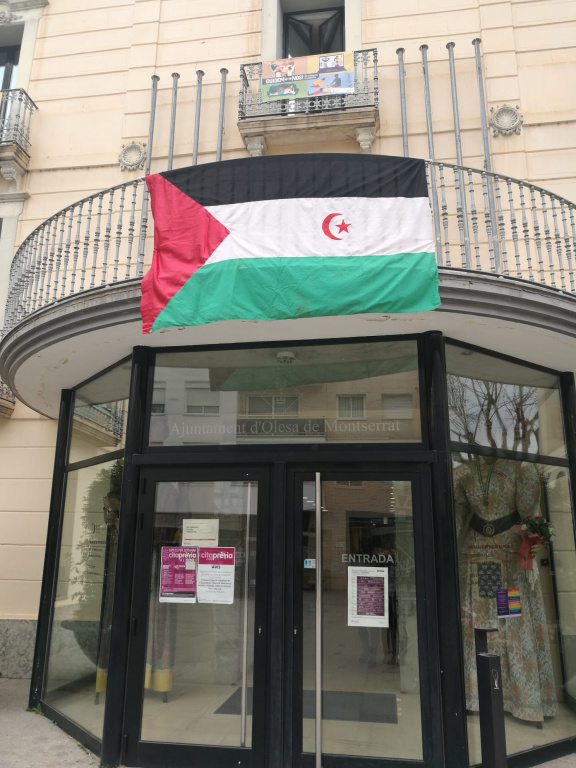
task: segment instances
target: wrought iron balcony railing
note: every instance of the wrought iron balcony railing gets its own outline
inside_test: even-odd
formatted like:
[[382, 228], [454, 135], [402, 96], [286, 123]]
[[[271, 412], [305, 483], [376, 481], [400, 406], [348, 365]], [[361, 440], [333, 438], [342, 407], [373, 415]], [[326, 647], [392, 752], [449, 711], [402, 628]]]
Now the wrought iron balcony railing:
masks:
[[0, 146], [16, 144], [27, 154], [29, 154], [30, 143], [29, 139], [32, 114], [36, 111], [37, 106], [23, 89], [11, 89], [2, 91], [0, 105]]
[[100, 427], [107, 432], [113, 435], [116, 440], [121, 440], [125, 418], [125, 412], [123, 408], [116, 403], [111, 407], [92, 405], [82, 405], [74, 407], [74, 418], [78, 418], [94, 424]]
[[[576, 294], [574, 256], [576, 252], [576, 204], [528, 182], [476, 169], [445, 163], [427, 161], [430, 199], [434, 223], [437, 262], [439, 266], [489, 273], [540, 284], [556, 290]], [[144, 180], [139, 178], [93, 195], [63, 209], [37, 227], [18, 248], [11, 267], [4, 334], [33, 313], [66, 298], [104, 286], [141, 278], [152, 257], [152, 237], [147, 237], [147, 211]]]
[[368, 107], [378, 108], [378, 82], [377, 49], [354, 51], [354, 92], [350, 94], [326, 95], [307, 97], [296, 99], [286, 99], [270, 102], [262, 101], [262, 62], [242, 64], [240, 70], [239, 120], [291, 114], [317, 114], [329, 111]]

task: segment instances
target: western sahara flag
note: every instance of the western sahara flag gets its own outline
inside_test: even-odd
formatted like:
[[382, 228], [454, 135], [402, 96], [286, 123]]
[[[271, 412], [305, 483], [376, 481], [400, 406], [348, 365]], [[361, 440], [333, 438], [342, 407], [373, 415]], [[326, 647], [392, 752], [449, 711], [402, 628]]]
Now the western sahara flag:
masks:
[[305, 154], [241, 159], [208, 164], [147, 176], [154, 222], [154, 254], [151, 268], [142, 281], [141, 309], [144, 333], [172, 326], [192, 326], [230, 319], [270, 320], [365, 313], [400, 313], [430, 310], [440, 305], [438, 283], [424, 161], [405, 158], [339, 154]]

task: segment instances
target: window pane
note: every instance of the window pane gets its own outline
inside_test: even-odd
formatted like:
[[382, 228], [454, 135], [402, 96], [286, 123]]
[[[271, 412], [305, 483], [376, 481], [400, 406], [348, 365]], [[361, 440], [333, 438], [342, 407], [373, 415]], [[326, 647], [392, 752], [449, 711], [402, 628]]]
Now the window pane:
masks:
[[[74, 393], [73, 421], [68, 462], [72, 463], [124, 448], [131, 370], [131, 361], [126, 362], [80, 388]], [[156, 390], [157, 397], [160, 390], [159, 386]]]
[[102, 734], [113, 602], [123, 461], [115, 461], [68, 473], [57, 584], [53, 615], [45, 696], [45, 701], [100, 739]]
[[[251, 747], [254, 644], [254, 601], [256, 586], [256, 549], [257, 483], [238, 481], [207, 481], [203, 482], [165, 482], [156, 484], [152, 570], [150, 589], [142, 730], [142, 739], [147, 741]], [[201, 586], [207, 575], [201, 573], [203, 553], [211, 536], [210, 547], [226, 553], [234, 563], [220, 567], [231, 569], [229, 582], [216, 584], [217, 595]], [[183, 549], [194, 567], [186, 566], [186, 571], [196, 573], [186, 595], [175, 591], [169, 595], [164, 576], [165, 595], [160, 600], [160, 576]], [[246, 739], [242, 744], [242, 696], [247, 706]], [[195, 535], [189, 524], [197, 526]]]
[[528, 453], [565, 457], [565, 449], [558, 378], [551, 374], [447, 343], [446, 348], [448, 396], [449, 400], [451, 439], [455, 441]]
[[[474, 636], [474, 628], [497, 629], [488, 635], [489, 650], [501, 657], [507, 750], [509, 754], [576, 736], [576, 704], [574, 678], [576, 671], [576, 561], [567, 472], [565, 468], [477, 456], [455, 454], [454, 459], [455, 506], [460, 578], [460, 591], [468, 729], [471, 765], [481, 762], [478, 705]], [[540, 542], [536, 547], [532, 568], [521, 567], [519, 551], [523, 538], [518, 523], [525, 524], [528, 516], [540, 515], [554, 526], [555, 534], [549, 548]], [[519, 590], [521, 614], [499, 617], [497, 607], [508, 600], [508, 590]]]
[[338, 396], [338, 414], [339, 418], [364, 418], [365, 402], [365, 397], [363, 396]]
[[416, 341], [297, 346], [290, 348], [263, 348], [159, 353], [156, 358], [154, 387], [165, 386], [165, 412], [152, 412], [149, 438], [151, 445], [166, 446], [203, 444], [389, 442], [417, 442], [421, 441], [419, 378]]
[[[412, 488], [409, 481], [351, 481], [347, 489], [342, 481], [322, 481], [322, 514], [326, 521], [322, 523], [322, 682], [323, 694], [322, 751], [331, 754], [423, 760], [422, 740], [413, 519]], [[307, 564], [316, 557], [316, 519], [314, 482], [304, 482], [303, 487], [302, 540], [303, 548], [302, 593], [303, 615], [303, 692], [302, 750], [309, 753], [315, 751], [316, 637], [316, 569]], [[357, 616], [350, 616], [351, 594], [358, 603]], [[363, 611], [359, 605], [362, 596], [366, 602]]]

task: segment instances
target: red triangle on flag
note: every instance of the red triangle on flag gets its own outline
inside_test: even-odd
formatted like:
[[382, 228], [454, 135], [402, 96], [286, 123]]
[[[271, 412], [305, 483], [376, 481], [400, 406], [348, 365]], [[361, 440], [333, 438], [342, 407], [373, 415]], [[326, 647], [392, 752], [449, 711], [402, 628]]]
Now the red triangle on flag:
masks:
[[143, 333], [149, 333], [155, 319], [173, 297], [184, 285], [195, 271], [202, 267], [213, 252], [229, 234], [229, 230], [201, 205], [164, 178], [161, 174], [146, 175], [146, 181], [151, 197], [151, 204], [154, 221], [154, 251], [151, 268], [142, 280], [141, 312], [143, 323]]

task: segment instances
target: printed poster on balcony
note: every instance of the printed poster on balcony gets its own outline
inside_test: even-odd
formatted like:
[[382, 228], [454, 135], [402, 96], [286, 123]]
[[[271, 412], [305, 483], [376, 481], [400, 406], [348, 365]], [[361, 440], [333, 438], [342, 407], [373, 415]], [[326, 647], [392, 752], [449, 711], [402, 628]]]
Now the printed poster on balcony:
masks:
[[234, 600], [235, 554], [235, 547], [213, 547], [199, 549], [198, 564], [197, 595], [199, 603], [232, 604]]
[[182, 546], [214, 547], [218, 547], [219, 525], [219, 519], [184, 519], [182, 522]]
[[197, 590], [197, 573], [198, 547], [189, 547], [175, 546], [175, 547], [161, 547], [160, 580], [160, 586], [159, 603], [195, 603]]
[[340, 52], [262, 62], [262, 102], [271, 102], [279, 100], [350, 94], [354, 93], [354, 52]]
[[388, 596], [388, 567], [355, 567], [349, 566], [348, 571], [348, 626], [383, 627], [389, 627]]

